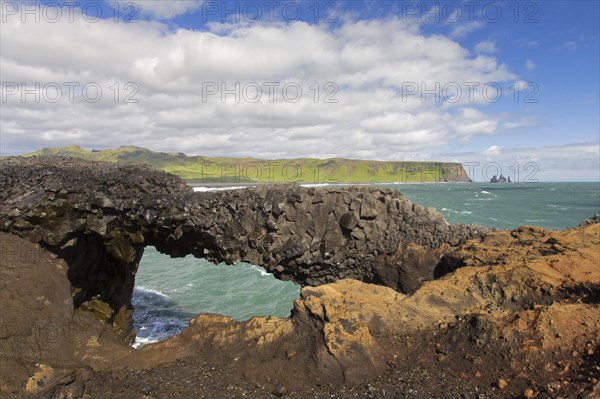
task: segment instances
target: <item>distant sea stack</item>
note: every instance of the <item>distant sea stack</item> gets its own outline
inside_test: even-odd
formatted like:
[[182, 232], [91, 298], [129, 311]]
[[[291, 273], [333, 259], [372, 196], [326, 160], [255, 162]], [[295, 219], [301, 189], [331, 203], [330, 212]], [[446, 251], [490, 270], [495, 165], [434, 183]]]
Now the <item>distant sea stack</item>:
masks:
[[506, 177], [501, 174], [499, 178], [495, 175], [490, 179], [490, 183], [510, 183], [512, 182], [510, 178], [511, 177]]
[[114, 149], [88, 151], [78, 146], [70, 146], [62, 148], [48, 148], [25, 155], [26, 157], [35, 156], [61, 156], [100, 161], [147, 164], [153, 167], [176, 175], [190, 182], [214, 184], [297, 183], [301, 184], [370, 183], [471, 182], [461, 163], [438, 162], [386, 161], [355, 160], [341, 158], [319, 159], [309, 158], [266, 160], [253, 158], [234, 158], [195, 156], [188, 156], [182, 153], [171, 153], [157, 152], [134, 146], [124, 146]]

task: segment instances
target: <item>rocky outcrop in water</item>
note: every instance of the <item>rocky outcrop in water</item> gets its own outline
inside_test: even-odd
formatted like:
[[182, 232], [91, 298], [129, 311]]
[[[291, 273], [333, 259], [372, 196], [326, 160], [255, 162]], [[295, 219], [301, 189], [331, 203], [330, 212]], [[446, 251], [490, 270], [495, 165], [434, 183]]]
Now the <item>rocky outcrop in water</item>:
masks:
[[184, 256], [188, 254], [230, 264], [245, 261], [264, 266], [279, 278], [313, 286], [349, 278], [386, 285], [404, 293], [414, 292], [423, 282], [434, 278], [439, 259], [447, 250], [481, 233], [483, 229], [477, 226], [449, 225], [439, 212], [408, 201], [398, 191], [361, 188], [337, 189], [305, 188], [293, 185], [271, 186], [215, 193], [195, 193], [179, 178], [144, 166], [95, 162], [56, 157], [3, 158], [0, 171], [0, 231], [10, 232], [40, 244], [66, 261], [76, 306], [94, 311], [98, 317], [113, 324], [116, 332], [131, 339], [131, 297], [137, 267], [145, 246], [151, 245], [172, 256]]
[[580, 222], [579, 226], [585, 226], [591, 224], [600, 223], [600, 213], [595, 214], [595, 215], [588, 219], [586, 219]]

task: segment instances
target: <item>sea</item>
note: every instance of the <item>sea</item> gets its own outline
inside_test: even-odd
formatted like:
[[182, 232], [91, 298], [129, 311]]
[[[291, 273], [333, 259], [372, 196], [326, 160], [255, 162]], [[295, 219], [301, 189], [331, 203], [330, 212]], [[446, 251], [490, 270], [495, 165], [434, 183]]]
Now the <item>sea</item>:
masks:
[[[148, 343], [162, 340], [180, 332], [189, 324], [189, 320], [201, 313], [211, 313], [229, 316], [238, 321], [248, 320], [254, 316], [269, 316], [288, 317], [293, 306], [293, 301], [299, 297], [300, 287], [293, 283], [278, 280], [259, 266], [241, 262], [236, 265], [217, 264], [190, 256], [182, 258], [171, 258], [158, 252], [154, 247], [147, 247], [139, 266], [132, 301], [134, 308], [134, 327], [138, 333], [134, 347], [138, 348]], [[525, 225], [533, 225], [551, 229], [559, 229], [576, 226], [582, 221], [600, 212], [600, 182], [572, 183], [439, 183], [403, 184], [368, 184], [368, 186], [398, 190], [407, 198], [424, 206], [433, 207], [440, 211], [450, 223], [474, 223], [501, 229], [510, 229]], [[195, 191], [202, 192], [227, 189], [241, 189], [242, 187], [213, 188], [209, 187], [194, 187]], [[320, 186], [325, 187], [334, 185], [325, 184]]]

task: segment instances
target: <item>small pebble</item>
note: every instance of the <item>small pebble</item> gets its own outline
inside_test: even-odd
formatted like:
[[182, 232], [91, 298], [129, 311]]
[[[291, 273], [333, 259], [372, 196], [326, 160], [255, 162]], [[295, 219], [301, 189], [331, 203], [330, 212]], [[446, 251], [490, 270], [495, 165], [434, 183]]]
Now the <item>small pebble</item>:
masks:
[[507, 381], [501, 378], [497, 382], [497, 387], [501, 390], [505, 389], [508, 384], [507, 385]]
[[282, 397], [286, 394], [286, 390], [284, 386], [280, 384], [276, 384], [276, 385], [271, 393], [277, 397]]

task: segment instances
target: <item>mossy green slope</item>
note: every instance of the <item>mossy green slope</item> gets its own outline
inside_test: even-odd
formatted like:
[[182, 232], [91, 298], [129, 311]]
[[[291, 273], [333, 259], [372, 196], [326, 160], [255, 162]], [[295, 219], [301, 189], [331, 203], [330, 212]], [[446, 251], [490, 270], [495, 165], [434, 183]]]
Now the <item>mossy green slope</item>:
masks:
[[182, 153], [170, 153], [156, 152], [133, 146], [124, 146], [114, 149], [88, 151], [78, 146], [70, 146], [62, 148], [47, 148], [24, 156], [45, 156], [56, 155], [113, 162], [123, 162], [144, 163], [179, 176], [189, 181], [199, 183], [276, 183], [295, 182], [309, 184], [327, 183], [418, 182], [465, 182], [470, 181], [461, 163], [433, 162], [374, 161], [337, 158], [325, 159], [303, 158], [293, 159], [266, 160], [251, 158], [216, 158], [201, 156], [188, 156]]

